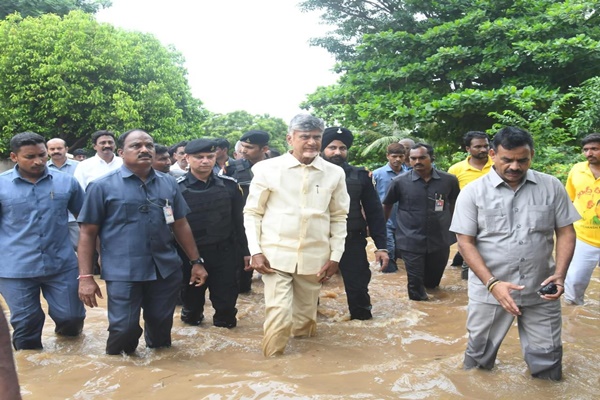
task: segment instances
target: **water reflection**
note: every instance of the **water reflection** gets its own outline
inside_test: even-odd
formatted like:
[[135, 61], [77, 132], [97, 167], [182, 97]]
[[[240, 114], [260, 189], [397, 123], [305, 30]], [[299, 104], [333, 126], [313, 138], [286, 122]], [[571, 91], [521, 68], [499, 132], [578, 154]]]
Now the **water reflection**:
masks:
[[[44, 351], [20, 351], [16, 356], [23, 397], [27, 399], [322, 399], [428, 399], [545, 398], [596, 399], [600, 380], [600, 268], [596, 268], [584, 307], [563, 307], [564, 381], [559, 383], [532, 380], [522, 358], [516, 327], [511, 330], [500, 349], [497, 366], [493, 371], [462, 371], [461, 364], [466, 342], [466, 282], [460, 280], [460, 269], [448, 267], [439, 290], [431, 291], [431, 302], [411, 302], [407, 300], [405, 272], [382, 274], [374, 270], [371, 288], [374, 319], [370, 321], [349, 321], [341, 278], [337, 276], [328, 283], [322, 292], [319, 310], [318, 337], [290, 340], [286, 354], [280, 358], [264, 359], [260, 348], [263, 318], [262, 283], [255, 281], [254, 292], [239, 298], [239, 326], [231, 330], [213, 327], [205, 322], [199, 327], [190, 327], [176, 319], [173, 331], [173, 349], [150, 350], [141, 345], [134, 356], [105, 356], [104, 351], [107, 334], [106, 305], [88, 311], [83, 337], [73, 339], [58, 338], [54, 334], [51, 320], [46, 324], [43, 337]], [[211, 321], [212, 309], [207, 304], [205, 321]]]

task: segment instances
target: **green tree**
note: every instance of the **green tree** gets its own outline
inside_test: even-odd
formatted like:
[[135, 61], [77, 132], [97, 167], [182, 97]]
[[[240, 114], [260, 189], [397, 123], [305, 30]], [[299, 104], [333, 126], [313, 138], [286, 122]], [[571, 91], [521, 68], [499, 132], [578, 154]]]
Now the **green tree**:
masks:
[[232, 148], [244, 133], [249, 130], [264, 130], [270, 134], [270, 147], [282, 151], [287, 150], [287, 144], [285, 139], [287, 131], [287, 125], [282, 119], [272, 117], [267, 114], [263, 115], [252, 115], [245, 111], [236, 111], [231, 113], [221, 114], [212, 114], [201, 126], [201, 131], [204, 136], [218, 138], [218, 137], [225, 138], [231, 143]]
[[23, 17], [31, 16], [36, 17], [45, 14], [51, 13], [63, 16], [74, 10], [79, 10], [93, 14], [103, 8], [111, 7], [112, 2], [109, 0], [3, 0], [0, 4], [0, 19], [3, 19], [10, 14], [17, 12]]
[[120, 132], [133, 128], [140, 128], [152, 133], [157, 141], [169, 144], [190, 136], [200, 136], [199, 126], [207, 116], [200, 101], [193, 98], [188, 84], [181, 54], [171, 48], [167, 48], [151, 35], [117, 29], [110, 25], [99, 23], [90, 15], [77, 10], [62, 18], [50, 13], [37, 18], [12, 16], [0, 22], [0, 148], [5, 151], [8, 141], [15, 133], [28, 130], [35, 131], [47, 137], [62, 137], [72, 148], [85, 147], [91, 133], [99, 129], [108, 129]]
[[403, 1], [399, 0], [358, 2], [354, 1], [313, 0], [302, 3], [307, 8], [324, 10], [324, 22], [336, 23], [336, 30], [330, 37], [319, 39], [321, 44], [335, 54], [339, 61], [335, 69], [342, 74], [337, 84], [319, 88], [303, 105], [327, 120], [335, 120], [364, 129], [371, 129], [374, 123], [396, 124], [437, 145], [445, 146], [448, 153], [456, 152], [461, 136], [468, 130], [494, 131], [501, 124], [517, 124], [533, 133], [539, 148], [567, 145], [591, 126], [584, 105], [593, 103], [599, 93], [589, 89], [599, 84], [592, 79], [600, 74], [600, 18], [597, 1], [581, 0], [552, 1], [546, 0], [472, 0]]

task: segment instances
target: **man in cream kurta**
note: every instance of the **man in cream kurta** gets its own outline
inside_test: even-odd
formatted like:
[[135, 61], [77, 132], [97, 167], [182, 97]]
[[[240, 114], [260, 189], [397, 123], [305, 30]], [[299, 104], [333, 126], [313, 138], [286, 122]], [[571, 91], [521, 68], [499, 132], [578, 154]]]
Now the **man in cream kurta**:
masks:
[[290, 336], [310, 336], [315, 335], [318, 297], [321, 284], [338, 271], [338, 264], [343, 252], [346, 233], [346, 220], [349, 207], [349, 201], [343, 169], [320, 158], [319, 154], [324, 126], [323, 121], [308, 114], [300, 114], [292, 119], [288, 131], [287, 140], [292, 150], [284, 155], [258, 163], [253, 168], [254, 174], [244, 212], [245, 226], [249, 249], [252, 256], [251, 267], [263, 274], [266, 314], [264, 326], [263, 353], [267, 356], [282, 354]]

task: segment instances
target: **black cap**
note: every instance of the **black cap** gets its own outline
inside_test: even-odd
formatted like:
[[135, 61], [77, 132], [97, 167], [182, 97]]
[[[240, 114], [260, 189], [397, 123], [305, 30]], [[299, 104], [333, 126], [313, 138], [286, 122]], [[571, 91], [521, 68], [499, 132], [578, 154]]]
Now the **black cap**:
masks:
[[217, 141], [213, 139], [196, 139], [189, 142], [185, 147], [185, 154], [192, 154], [204, 152], [216, 152], [217, 146]]
[[331, 142], [335, 140], [339, 140], [343, 142], [349, 149], [353, 142], [353, 136], [351, 131], [345, 128], [337, 127], [330, 127], [325, 129], [323, 133], [321, 150], [324, 150]]
[[254, 144], [263, 146], [267, 144], [270, 140], [270, 136], [267, 132], [260, 130], [251, 130], [244, 133], [240, 139], [240, 141], [246, 143], [250, 144]]

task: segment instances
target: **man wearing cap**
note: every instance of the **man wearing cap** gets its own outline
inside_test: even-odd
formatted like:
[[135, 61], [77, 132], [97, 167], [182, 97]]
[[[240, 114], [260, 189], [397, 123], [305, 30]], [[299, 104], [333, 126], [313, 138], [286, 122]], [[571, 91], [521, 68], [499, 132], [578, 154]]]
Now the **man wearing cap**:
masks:
[[[243, 191], [244, 203], [248, 196], [250, 183], [253, 177], [252, 169], [254, 165], [268, 158], [266, 154], [269, 148], [268, 144], [271, 136], [266, 132], [261, 130], [251, 130], [244, 133], [240, 139], [240, 147], [241, 159], [228, 162], [222, 174], [235, 178]], [[240, 262], [238, 270], [238, 279], [239, 293], [247, 293], [251, 291], [251, 285], [253, 270]]]
[[[97, 237], [101, 237], [102, 277], [106, 282], [109, 328], [106, 350], [107, 354], [134, 353], [143, 332], [147, 348], [169, 347], [171, 343], [171, 331], [176, 303], [181, 286], [181, 260], [175, 246], [175, 239], [188, 257], [191, 274], [189, 284], [200, 286], [206, 281], [207, 274], [193, 239], [192, 232], [185, 216], [189, 210], [176, 182], [171, 176], [155, 172], [152, 167], [154, 144], [152, 137], [142, 130], [136, 129], [122, 134], [118, 139], [123, 166], [94, 181], [89, 185], [79, 219], [81, 230], [78, 251], [80, 273], [79, 280], [79, 297], [89, 307], [98, 306], [96, 296], [102, 297], [101, 291], [92, 274], [92, 259]], [[142, 307], [145, 325], [143, 330], [139, 324]]]
[[[196, 244], [204, 259], [204, 265], [209, 275], [205, 284], [199, 287], [186, 285], [182, 294], [183, 307], [181, 313], [182, 321], [193, 326], [202, 323], [206, 289], [208, 289], [211, 302], [214, 309], [213, 326], [231, 328], [236, 327], [236, 305], [238, 290], [236, 279], [236, 270], [238, 264], [236, 246], [238, 242], [243, 250], [245, 265], [249, 263], [249, 255], [243, 223], [243, 211], [244, 201], [240, 187], [233, 178], [226, 176], [218, 176], [213, 169], [216, 163], [218, 142], [210, 139], [197, 139], [189, 142], [185, 148], [189, 171], [177, 180], [183, 196], [191, 210], [187, 217], [193, 233]], [[184, 281], [189, 283], [189, 268], [184, 268]], [[186, 254], [181, 254], [185, 266], [187, 259]]]
[[366, 253], [367, 237], [369, 233], [376, 245], [375, 257], [382, 270], [386, 269], [389, 260], [386, 245], [386, 232], [384, 216], [382, 206], [367, 169], [352, 166], [347, 163], [348, 151], [353, 142], [353, 135], [349, 129], [338, 127], [331, 127], [324, 130], [321, 148], [321, 154], [324, 159], [343, 168], [345, 172], [347, 190], [350, 197], [350, 206], [347, 221], [347, 233], [344, 252], [339, 264], [343, 278], [351, 319], [367, 320], [372, 318], [370, 297], [368, 293], [368, 287], [371, 277], [371, 273]]
[[322, 120], [307, 114], [300, 114], [291, 119], [286, 139], [292, 150], [278, 157], [266, 160], [255, 165], [253, 169], [254, 176], [244, 210], [244, 222], [250, 251], [252, 268], [263, 274], [265, 305], [264, 337], [262, 345], [264, 356], [270, 356], [283, 353], [290, 336], [313, 336], [316, 332], [317, 306], [321, 284], [337, 272], [344, 248], [344, 241], [346, 234], [346, 218], [349, 208], [349, 197], [347, 193], [343, 169], [325, 161], [319, 156], [324, 125]]

